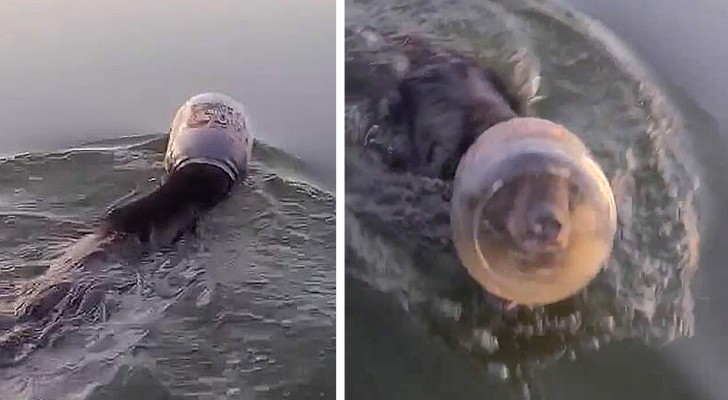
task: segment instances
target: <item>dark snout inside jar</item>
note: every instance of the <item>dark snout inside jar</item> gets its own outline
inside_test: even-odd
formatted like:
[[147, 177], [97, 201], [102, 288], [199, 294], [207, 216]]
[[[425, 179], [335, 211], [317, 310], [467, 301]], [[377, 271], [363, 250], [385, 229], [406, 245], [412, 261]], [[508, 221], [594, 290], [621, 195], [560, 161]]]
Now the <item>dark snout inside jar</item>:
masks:
[[585, 146], [575, 135], [558, 124], [535, 118], [518, 118], [494, 126], [482, 134], [461, 160], [455, 177], [451, 213], [454, 244], [461, 262], [476, 281], [489, 292], [501, 298], [523, 305], [549, 304], [568, 298], [583, 289], [597, 274], [609, 258], [616, 229], [616, 209], [613, 195], [606, 177]]

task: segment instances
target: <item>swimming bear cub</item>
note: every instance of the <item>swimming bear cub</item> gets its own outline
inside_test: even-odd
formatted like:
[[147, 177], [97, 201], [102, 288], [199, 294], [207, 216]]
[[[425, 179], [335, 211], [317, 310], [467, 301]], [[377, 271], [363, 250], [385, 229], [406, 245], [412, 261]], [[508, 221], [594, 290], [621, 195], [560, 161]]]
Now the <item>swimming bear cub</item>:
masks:
[[[573, 295], [591, 281], [609, 256], [616, 227], [615, 203], [607, 179], [579, 138], [562, 126], [549, 121], [524, 116], [525, 103], [510, 94], [501, 80], [473, 56], [437, 46], [416, 36], [376, 32], [366, 28], [347, 32], [349, 41], [360, 41], [364, 50], [347, 54], [347, 99], [370, 104], [373, 116], [372, 126], [362, 138], [346, 137], [349, 142], [359, 141], [390, 173], [419, 175], [452, 183], [450, 220], [451, 238], [461, 262], [475, 280], [491, 294], [517, 304], [534, 305], [553, 303]], [[411, 195], [400, 193], [403, 199]]]
[[190, 229], [204, 212], [212, 208], [227, 197], [237, 182], [245, 178], [252, 150], [253, 137], [244, 107], [229, 96], [217, 93], [206, 93], [192, 97], [179, 108], [171, 125], [165, 159], [166, 178], [156, 190], [112, 209], [104, 218], [96, 231], [76, 242], [52, 263], [48, 271], [27, 284], [18, 297], [15, 311], [19, 321], [50, 321], [84, 312], [89, 308], [89, 299], [95, 296], [94, 304], [102, 301], [105, 288], [95, 284], [86, 284], [93, 276], [96, 263], [121, 255], [131, 247], [141, 247], [145, 250], [152, 250], [171, 243]]

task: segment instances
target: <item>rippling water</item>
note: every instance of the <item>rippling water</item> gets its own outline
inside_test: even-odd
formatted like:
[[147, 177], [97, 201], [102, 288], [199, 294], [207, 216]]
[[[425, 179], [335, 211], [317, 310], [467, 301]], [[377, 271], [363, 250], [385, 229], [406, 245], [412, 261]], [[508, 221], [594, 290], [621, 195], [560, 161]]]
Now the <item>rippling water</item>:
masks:
[[[139, 393], [156, 398], [234, 399], [333, 398], [335, 382], [335, 224], [334, 195], [311, 178], [304, 163], [274, 148], [259, 142], [255, 150], [250, 175], [231, 196], [202, 219], [195, 235], [187, 235], [179, 243], [136, 260], [111, 262], [89, 278], [124, 290], [110, 290], [104, 313], [90, 320], [64, 320], [50, 332], [47, 345], [36, 349], [32, 340], [23, 343], [12, 366], [0, 369], [0, 399], [108, 399], [137, 398]], [[163, 174], [162, 159], [166, 137], [144, 136], [95, 143], [59, 153], [26, 154], [0, 160], [0, 346], [17, 339], [18, 328], [8, 315], [18, 287], [27, 280], [44, 273], [50, 262], [72, 242], [92, 230], [107, 206], [134, 191], [150, 191]]]
[[[347, 103], [347, 282], [358, 291], [376, 290], [390, 294], [414, 321], [482, 365], [492, 380], [515, 385], [520, 396], [542, 395], [538, 383], [545, 366], [591, 353], [610, 343], [626, 341], [648, 344], [667, 344], [678, 338], [692, 336], [694, 323], [691, 281], [698, 264], [699, 228], [697, 218], [698, 169], [691, 157], [690, 129], [685, 112], [676, 104], [644, 65], [609, 32], [589, 19], [547, 2], [522, 0], [482, 1], [347, 1], [347, 59], [350, 64], [374, 65], [382, 71], [398, 69], [397, 50], [379, 39], [358, 35], [356, 29], [366, 25], [382, 31], [415, 32], [438, 44], [472, 53], [500, 74], [527, 105], [525, 112], [561, 123], [580, 136], [603, 167], [614, 188], [619, 210], [619, 231], [612, 257], [605, 269], [587, 289], [569, 303], [505, 317], [490, 310], [461, 267], [449, 242], [447, 195], [450, 183], [413, 176], [393, 176], [380, 172], [362, 148], [360, 140], [379, 119], [379, 109], [369, 102]], [[348, 371], [347, 390], [354, 398], [364, 398], [371, 375]], [[365, 339], [347, 331], [347, 348], [361, 357]], [[347, 306], [347, 311], [367, 313], [366, 306]], [[359, 362], [347, 355], [347, 370]], [[379, 363], [398, 362], [380, 356]], [[407, 205], [396, 202], [407, 194]]]

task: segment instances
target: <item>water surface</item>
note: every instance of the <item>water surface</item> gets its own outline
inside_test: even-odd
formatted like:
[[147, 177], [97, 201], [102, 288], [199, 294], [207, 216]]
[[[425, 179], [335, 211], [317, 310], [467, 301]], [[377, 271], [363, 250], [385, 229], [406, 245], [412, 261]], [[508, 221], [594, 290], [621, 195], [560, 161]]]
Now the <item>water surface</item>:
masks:
[[[333, 396], [335, 363], [335, 222], [332, 194], [303, 181], [303, 163], [274, 148], [257, 143], [249, 177], [222, 203], [201, 220], [195, 232], [173, 245], [131, 260], [112, 257], [82, 279], [109, 286], [103, 312], [81, 318], [64, 318], [52, 326], [0, 324], [0, 392], [12, 399], [110, 399], [131, 396], [135, 387], [145, 390], [156, 387], [179, 398], [316, 398]], [[148, 192], [161, 179], [164, 136], [145, 136], [132, 139], [108, 141], [57, 153], [23, 155], [1, 161], [0, 250], [0, 310], [7, 311], [23, 282], [42, 273], [59, 253], [94, 226], [107, 205], [133, 191]], [[104, 387], [115, 375], [124, 385]], [[37, 341], [39, 331], [49, 331], [46, 342]]]
[[256, 0], [242, 2], [227, 0], [204, 3], [193, 0], [150, 2], [140, 1], [98, 1], [84, 0], [68, 3], [41, 0], [31, 2], [6, 0], [0, 7], [0, 78], [3, 88], [0, 98], [0, 155], [33, 150], [53, 150], [92, 139], [114, 138], [125, 135], [165, 132], [177, 107], [187, 98], [199, 92], [220, 91], [236, 98], [248, 108], [257, 134], [307, 160], [317, 168], [317, 172], [333, 183], [335, 164], [334, 130], [335, 86], [335, 7], [332, 1]]
[[[373, 368], [347, 369], [347, 390], [353, 398], [366, 397], [367, 386], [378, 385], [380, 397], [425, 398], [481, 398], [486, 395], [577, 398], [699, 398], [707, 393], [691, 379], [690, 368], [667, 358], [664, 349], [701, 338], [692, 336], [697, 326], [691, 277], [697, 267], [699, 238], [706, 230], [695, 215], [711, 215], [711, 193], [698, 191], [700, 175], [707, 170], [697, 138], [712, 133], [709, 117], [679, 91], [657, 78], [656, 74], [601, 25], [542, 1], [444, 2], [347, 2], [347, 23], [425, 33], [443, 42], [474, 49], [482, 60], [500, 72], [515, 87], [537, 86], [529, 112], [560, 122], [582, 137], [604, 168], [618, 193], [620, 232], [612, 261], [586, 293], [601, 293], [603, 304], [586, 305], [574, 326], [583, 341], [551, 348], [574, 333], [566, 329], [561, 337], [537, 333], [515, 361], [502, 355], [509, 344], [501, 342], [485, 354], [477, 345], [464, 346], [462, 332], [482, 333], [484, 321], [467, 315], [468, 305], [464, 304], [465, 328], [431, 332], [432, 313], [422, 312], [422, 303], [417, 298], [427, 286], [425, 272], [448, 266], [449, 258], [423, 254], [417, 238], [428, 235], [441, 239], [425, 225], [425, 235], [413, 230], [398, 235], [391, 232], [407, 228], [406, 219], [387, 227], [387, 205], [368, 205], [359, 190], [370, 186], [365, 182], [352, 185], [357, 201], [347, 191], [347, 228], [350, 260], [347, 265], [347, 325], [359, 328], [347, 331], [347, 364], [386, 365], [382, 373]], [[365, 111], [348, 108], [349, 129], [365, 128], [372, 121]], [[368, 350], [376, 342], [371, 337], [381, 338], [382, 346], [397, 348], [402, 357], [391, 357]], [[373, 289], [390, 294], [390, 300], [405, 306], [403, 311], [374, 299]], [[388, 318], [383, 326], [365, 322], [383, 310], [401, 317]], [[530, 383], [513, 392], [502, 384], [525, 376]], [[595, 314], [611, 315], [606, 333], [593, 318]], [[364, 226], [349, 232], [350, 218]], [[428, 193], [423, 182], [418, 195]]]
[[703, 199], [709, 203], [703, 216], [704, 230], [701, 253], [701, 274], [697, 275], [696, 288], [701, 291], [696, 301], [695, 313], [697, 317], [696, 340], [683, 341], [662, 350], [660, 354], [705, 392], [707, 397], [718, 399], [724, 398], [728, 392], [728, 382], [723, 378], [727, 373], [724, 360], [728, 350], [728, 343], [725, 339], [728, 323], [723, 316], [728, 297], [724, 284], [728, 279], [725, 266], [728, 255], [723, 238], [728, 221], [725, 207], [728, 202], [728, 182], [722, 172], [728, 168], [725, 156], [727, 149], [728, 127], [726, 117], [728, 110], [728, 96], [724, 89], [727, 85], [724, 67], [728, 61], [728, 53], [723, 43], [726, 32], [724, 21], [728, 13], [728, 3], [713, 0], [657, 2], [648, 0], [603, 2], [584, 0], [570, 0], [574, 6], [602, 21], [616, 31], [656, 68], [657, 72], [676, 84], [710, 115], [697, 113], [700, 128], [696, 130], [696, 145], [704, 162], [704, 190], [709, 193]]
[[[335, 383], [334, 137], [335, 7], [330, 1], [134, 1], [80, 1], [66, 4], [43, 0], [34, 2], [10, 1], [0, 4], [0, 83], [0, 265], [0, 348], [17, 339], [12, 357], [0, 350], [6, 368], [0, 368], [0, 399], [136, 399], [140, 393], [156, 398], [229, 399], [333, 398]], [[162, 160], [167, 131], [175, 110], [191, 95], [216, 90], [238, 98], [247, 108], [258, 139], [250, 177], [200, 223], [197, 233], [174, 245], [133, 260], [115, 260], [103, 265], [101, 275], [85, 277], [124, 290], [110, 290], [105, 308], [88, 319], [65, 321], [49, 330], [48, 343], [37, 343], [33, 334], [48, 326], [25, 328], [14, 325], [7, 313], [22, 283], [42, 273], [57, 255], [95, 227], [108, 206], [130, 193], [151, 191], [162, 178]]]

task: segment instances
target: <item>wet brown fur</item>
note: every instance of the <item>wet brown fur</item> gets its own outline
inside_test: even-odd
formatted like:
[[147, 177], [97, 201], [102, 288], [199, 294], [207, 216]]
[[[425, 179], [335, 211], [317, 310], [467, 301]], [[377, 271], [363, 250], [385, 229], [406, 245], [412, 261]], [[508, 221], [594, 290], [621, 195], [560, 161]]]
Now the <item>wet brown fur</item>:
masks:
[[[492, 233], [497, 235], [508, 242], [517, 250], [523, 250], [520, 245], [528, 238], [529, 218], [533, 211], [543, 208], [548, 208], [552, 210], [562, 225], [560, 232], [551, 245], [553, 253], [564, 250], [568, 247], [571, 228], [569, 216], [572, 208], [575, 190], [567, 179], [553, 174], [542, 174], [537, 176], [529, 175], [517, 178], [514, 182], [508, 183], [494, 194], [484, 210], [484, 221]], [[534, 254], [534, 261], [544, 261], [544, 254]]]
[[[482, 66], [472, 57], [429, 46], [425, 41], [410, 35], [388, 37], [400, 45], [401, 51], [409, 61], [409, 69], [398, 82], [395, 93], [390, 100], [390, 123], [402, 126], [409, 144], [397, 164], [403, 169], [416, 174], [448, 180], [452, 180], [461, 158], [478, 137], [494, 125], [519, 116], [521, 105], [506, 89], [504, 84], [493, 72]], [[568, 180], [551, 174], [521, 176], [494, 199], [488, 208], [492, 224], [508, 235], [515, 248], [522, 248], [521, 244], [527, 239], [529, 229], [533, 230], [533, 212], [540, 209], [549, 209], [560, 223], [561, 230], [555, 239], [547, 241], [550, 249], [565, 249], [568, 245], [570, 200], [572, 191]]]

